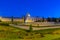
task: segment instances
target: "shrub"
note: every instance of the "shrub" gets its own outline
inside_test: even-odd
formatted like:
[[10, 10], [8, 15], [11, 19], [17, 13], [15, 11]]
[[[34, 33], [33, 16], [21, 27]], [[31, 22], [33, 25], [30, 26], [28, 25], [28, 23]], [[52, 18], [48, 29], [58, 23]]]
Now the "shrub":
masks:
[[0, 22], [2, 22], [1, 19]]
[[9, 24], [7, 23], [0, 23], [0, 25], [9, 26]]
[[14, 19], [14, 17], [12, 15], [11, 19], [12, 25], [14, 20], [13, 17]]
[[57, 39], [52, 39], [55, 40], [60, 40], [60, 38], [55, 38]]
[[44, 34], [40, 33], [40, 36], [43, 37], [44, 37]]
[[30, 25], [29, 31], [32, 32], [33, 30], [32, 25]]

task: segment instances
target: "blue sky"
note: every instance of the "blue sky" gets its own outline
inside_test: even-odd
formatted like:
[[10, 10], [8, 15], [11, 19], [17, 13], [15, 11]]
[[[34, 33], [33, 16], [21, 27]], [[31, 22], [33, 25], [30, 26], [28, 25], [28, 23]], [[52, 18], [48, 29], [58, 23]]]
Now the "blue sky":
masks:
[[60, 0], [0, 0], [0, 16], [11, 16], [20, 17], [24, 15], [28, 12], [32, 15], [30, 16], [34, 16], [45, 17], [60, 17]]

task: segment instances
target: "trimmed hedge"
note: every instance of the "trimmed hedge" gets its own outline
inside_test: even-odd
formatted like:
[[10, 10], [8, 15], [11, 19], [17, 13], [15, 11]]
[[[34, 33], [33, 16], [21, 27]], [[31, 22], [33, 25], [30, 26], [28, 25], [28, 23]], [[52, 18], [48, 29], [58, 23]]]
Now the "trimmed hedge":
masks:
[[9, 26], [9, 24], [7, 23], [0, 23], [0, 25]]

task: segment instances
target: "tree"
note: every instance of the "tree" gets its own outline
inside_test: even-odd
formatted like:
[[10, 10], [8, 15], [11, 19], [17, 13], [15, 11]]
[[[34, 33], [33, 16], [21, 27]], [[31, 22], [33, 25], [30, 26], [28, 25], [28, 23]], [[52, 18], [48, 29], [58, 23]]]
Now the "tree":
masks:
[[59, 21], [60, 23], [60, 19], [59, 17]]
[[11, 18], [11, 22], [13, 23], [13, 15]]
[[56, 22], [56, 18], [52, 18], [52, 21], [55, 22]]
[[43, 16], [42, 18], [42, 22], [44, 22], [45, 21]]
[[1, 19], [0, 22], [2, 22]]
[[51, 22], [52, 21], [50, 17], [48, 17], [47, 20], [49, 22]]
[[22, 18], [24, 21], [25, 24], [25, 18], [26, 20], [25, 16], [22, 16]]
[[30, 25], [29, 31], [32, 32], [33, 30], [32, 25]]

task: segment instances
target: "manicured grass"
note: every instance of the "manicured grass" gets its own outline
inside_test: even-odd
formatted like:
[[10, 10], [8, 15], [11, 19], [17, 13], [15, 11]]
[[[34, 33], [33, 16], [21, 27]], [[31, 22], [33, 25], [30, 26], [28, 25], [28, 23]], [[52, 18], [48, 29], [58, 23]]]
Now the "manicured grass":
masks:
[[54, 29], [50, 29], [38, 30], [32, 31], [34, 32], [46, 34], [44, 33], [50, 33], [54, 31], [60, 30], [60, 28], [54, 28], [56, 29], [52, 28]]
[[58, 38], [60, 38], [60, 33], [59, 35], [57, 34], [53, 35], [49, 34], [46, 34], [45, 37], [41, 38], [38, 38], [38, 40], [52, 40]]
[[36, 38], [28, 39], [21, 39], [24, 40], [53, 40], [59, 38], [60, 38], [60, 33], [59, 35], [57, 34], [53, 35], [49, 34], [46, 34], [45, 37], [40, 38]]
[[4, 38], [9, 39], [22, 39], [22, 38], [26, 33], [26, 31], [13, 27], [9, 26], [0, 26], [0, 38], [6, 39]]
[[60, 38], [54, 38], [56, 39], [52, 39], [55, 40], [60, 40]]
[[[0, 40], [53, 40], [59, 38], [60, 38], [60, 32], [59, 34], [60, 28], [52, 29], [39, 30], [37, 32], [36, 30], [31, 32], [28, 31], [30, 30], [26, 30], [14, 27], [7, 25], [9, 26], [5, 25], [0, 25]], [[56, 33], [57, 32], [59, 33]]]

